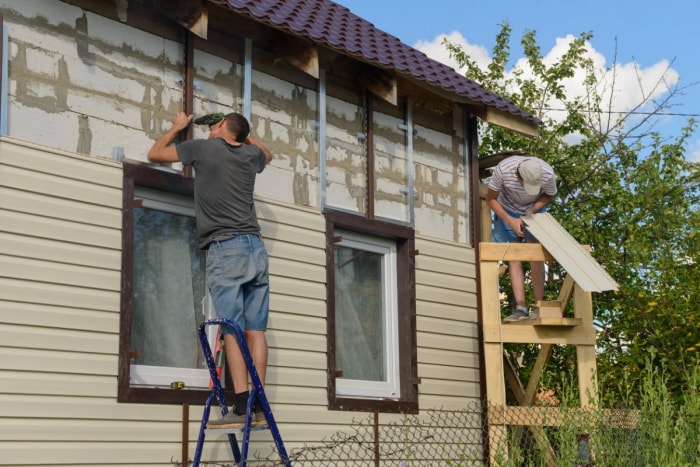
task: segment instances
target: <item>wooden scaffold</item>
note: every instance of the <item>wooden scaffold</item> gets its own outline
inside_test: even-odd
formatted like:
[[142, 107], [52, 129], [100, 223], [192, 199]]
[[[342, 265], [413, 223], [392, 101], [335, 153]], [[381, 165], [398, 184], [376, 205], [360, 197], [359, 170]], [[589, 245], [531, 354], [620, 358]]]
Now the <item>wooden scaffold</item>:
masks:
[[[484, 351], [487, 398], [489, 402], [489, 448], [491, 465], [496, 465], [496, 458], [505, 459], [508, 455], [508, 426], [516, 426], [515, 435], [528, 428], [533, 438], [547, 454], [548, 465], [558, 465], [554, 451], [549, 443], [542, 427], [562, 419], [560, 409], [534, 406], [540, 382], [554, 345], [575, 345], [576, 349], [580, 403], [582, 409], [594, 407], [597, 401], [596, 356], [595, 351], [596, 331], [593, 324], [592, 299], [591, 292], [617, 289], [617, 284], [590, 255], [588, 248], [579, 244], [548, 214], [537, 214], [526, 221], [527, 227], [541, 243], [480, 243], [480, 271], [482, 298]], [[499, 262], [532, 261], [558, 262], [567, 273], [557, 300], [539, 302], [539, 317], [505, 324], [501, 322], [499, 283]], [[540, 344], [540, 349], [529, 380], [524, 385], [520, 380], [517, 372], [503, 352], [505, 343], [523, 343]], [[506, 407], [506, 381], [519, 405]], [[566, 311], [573, 298], [573, 317], [565, 317]]]

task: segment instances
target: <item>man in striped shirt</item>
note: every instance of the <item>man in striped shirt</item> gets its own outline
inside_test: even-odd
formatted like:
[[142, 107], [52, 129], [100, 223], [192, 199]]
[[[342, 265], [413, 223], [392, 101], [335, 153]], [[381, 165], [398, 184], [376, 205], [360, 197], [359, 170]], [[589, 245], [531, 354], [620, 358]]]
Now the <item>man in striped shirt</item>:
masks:
[[[498, 164], [493, 171], [488, 186], [486, 201], [495, 215], [491, 242], [507, 243], [524, 242], [537, 243], [537, 239], [524, 229], [522, 218], [537, 213], [546, 211], [546, 207], [556, 193], [555, 175], [551, 166], [539, 158], [528, 156], [511, 156]], [[509, 261], [512, 291], [517, 305], [514, 313], [506, 317], [504, 321], [516, 321], [530, 318], [525, 298], [523, 265], [520, 261]], [[544, 262], [531, 262], [531, 277], [536, 301], [544, 299]]]

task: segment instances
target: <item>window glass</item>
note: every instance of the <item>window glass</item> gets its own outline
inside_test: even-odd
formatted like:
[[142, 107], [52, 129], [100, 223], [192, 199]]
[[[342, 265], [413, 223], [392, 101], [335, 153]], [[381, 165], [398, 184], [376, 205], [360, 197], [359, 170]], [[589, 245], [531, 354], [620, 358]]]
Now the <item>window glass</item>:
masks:
[[140, 200], [140, 205], [133, 210], [134, 242], [133, 263], [131, 348], [133, 352], [130, 380], [132, 384], [169, 385], [174, 381], [184, 381], [187, 387], [208, 387], [208, 374], [197, 335], [199, 324], [210, 316], [207, 305], [205, 279], [205, 252], [197, 248], [194, 213], [191, 199], [156, 191], [136, 188], [135, 197]]
[[396, 249], [393, 241], [342, 231], [343, 240], [334, 246], [335, 288], [335, 330], [336, 344], [335, 367], [340, 376], [336, 381], [336, 391], [338, 395], [351, 395], [392, 398], [397, 397], [398, 389], [397, 307], [396, 292]]

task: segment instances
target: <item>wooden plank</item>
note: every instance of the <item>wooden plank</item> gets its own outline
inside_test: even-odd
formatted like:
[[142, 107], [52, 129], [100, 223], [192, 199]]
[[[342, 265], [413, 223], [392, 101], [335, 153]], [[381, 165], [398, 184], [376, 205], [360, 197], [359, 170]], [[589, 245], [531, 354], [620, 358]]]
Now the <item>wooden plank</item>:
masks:
[[611, 427], [620, 428], [632, 428], [637, 425], [640, 412], [633, 410], [577, 408], [543, 407], [499, 406], [494, 405], [489, 408], [488, 418], [489, 422], [517, 426], [537, 425], [542, 426], [561, 426], [569, 422], [583, 423], [587, 420], [593, 422], [601, 418], [606, 420]]
[[500, 326], [500, 302], [498, 288], [498, 264], [495, 262], [482, 262], [480, 266], [481, 276], [482, 305], [484, 326]]
[[484, 326], [484, 342], [523, 343], [560, 344], [573, 345], [595, 345], [596, 332], [595, 328], [591, 326], [578, 326], [569, 328], [565, 328], [549, 326], [536, 327], [523, 325], [519, 326], [501, 326], [500, 323], [492, 326]]
[[577, 363], [579, 387], [582, 407], [597, 406], [598, 397], [597, 382], [596, 355], [594, 346], [579, 345], [576, 349], [577, 357]]
[[541, 244], [525, 243], [491, 243], [481, 242], [479, 246], [480, 250], [480, 258], [482, 262], [495, 261], [545, 261], [554, 262], [554, 257], [546, 251]]
[[499, 343], [484, 343], [484, 357], [487, 370], [486, 373], [486, 382], [487, 396], [489, 404], [501, 405], [505, 405], [505, 387], [504, 370], [502, 360], [503, 346]]

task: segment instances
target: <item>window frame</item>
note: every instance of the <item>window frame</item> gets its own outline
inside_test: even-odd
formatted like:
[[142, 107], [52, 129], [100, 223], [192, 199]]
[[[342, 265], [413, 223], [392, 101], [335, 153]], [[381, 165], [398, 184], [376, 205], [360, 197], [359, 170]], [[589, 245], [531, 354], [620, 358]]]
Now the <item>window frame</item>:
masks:
[[[328, 409], [333, 410], [362, 411], [374, 411], [390, 413], [418, 413], [417, 338], [416, 329], [415, 278], [415, 233], [411, 227], [367, 218], [360, 215], [328, 209], [325, 211], [326, 221], [327, 325], [327, 343]], [[340, 395], [336, 393], [336, 378], [340, 377], [335, 366], [336, 353], [335, 336], [335, 288], [334, 245], [343, 239], [335, 231], [351, 231], [375, 237], [382, 237], [396, 242], [396, 264], [397, 280], [396, 289], [398, 313], [397, 319], [398, 335], [399, 396], [394, 399]]]
[[[194, 179], [185, 177], [181, 171], [152, 167], [147, 164], [130, 161], [125, 161], [123, 171], [122, 238], [122, 257], [121, 280], [118, 386], [117, 402], [172, 404], [204, 404], [210, 394], [211, 389], [180, 389], [164, 387], [131, 386], [131, 342], [133, 277], [134, 265], [134, 224], [133, 220], [134, 208], [139, 203], [133, 198], [137, 187], [150, 188], [181, 196], [194, 197]], [[229, 371], [224, 372], [228, 376], [224, 387], [233, 388]], [[233, 397], [232, 390], [224, 391], [227, 398]]]

